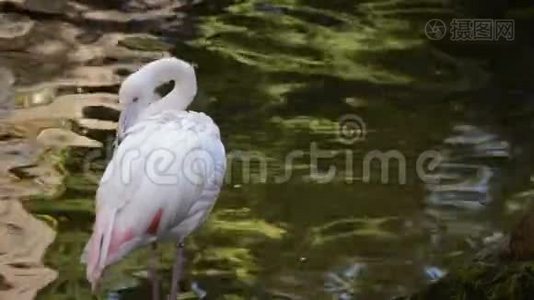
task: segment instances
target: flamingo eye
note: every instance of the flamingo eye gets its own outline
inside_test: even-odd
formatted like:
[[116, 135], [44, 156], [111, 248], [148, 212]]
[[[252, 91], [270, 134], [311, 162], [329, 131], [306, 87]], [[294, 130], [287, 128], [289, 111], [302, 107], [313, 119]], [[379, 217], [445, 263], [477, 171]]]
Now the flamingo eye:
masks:
[[136, 103], [138, 101], [138, 97], [134, 97], [136, 98], [133, 98], [132, 102]]

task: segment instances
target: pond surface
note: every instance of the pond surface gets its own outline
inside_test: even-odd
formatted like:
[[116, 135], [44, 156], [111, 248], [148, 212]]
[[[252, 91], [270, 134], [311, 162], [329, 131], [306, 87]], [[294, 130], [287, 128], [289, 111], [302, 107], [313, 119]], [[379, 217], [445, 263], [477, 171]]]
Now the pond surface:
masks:
[[[534, 65], [528, 50], [533, 44], [521, 34], [526, 23], [517, 22], [517, 42], [476, 43], [433, 43], [424, 37], [424, 24], [431, 18], [449, 18], [460, 13], [436, 1], [300, 1], [208, 1], [194, 6], [189, 21], [195, 29], [194, 37], [182, 42], [174, 36], [162, 36], [160, 40], [174, 44], [173, 54], [196, 64], [200, 91], [193, 109], [207, 112], [219, 124], [231, 162], [228, 178], [208, 224], [187, 240], [187, 276], [182, 285], [190, 298], [207, 293], [207, 299], [385, 299], [408, 294], [443, 276], [451, 268], [466, 261], [485, 243], [508, 229], [512, 215], [506, 200], [530, 187], [532, 142], [526, 138], [531, 135], [534, 98], [532, 70], [525, 70], [524, 64]], [[54, 217], [58, 236], [48, 252], [45, 262], [59, 272], [59, 278], [39, 294], [38, 299], [90, 299], [90, 292], [79, 258], [93, 222], [92, 197], [97, 186], [83, 174], [72, 171], [67, 180], [67, 190], [60, 199], [33, 201], [26, 206], [34, 213]], [[147, 299], [151, 288], [146, 278], [146, 253], [140, 251], [109, 271], [102, 295], [105, 299]], [[440, 159], [424, 179], [417, 173], [418, 159], [429, 153], [440, 153]], [[405, 163], [391, 163], [383, 169], [378, 160], [365, 164], [375, 151], [388, 152]], [[160, 272], [168, 282], [173, 251], [170, 246], [163, 246]], [[315, 165], [312, 155], [319, 151], [322, 155]], [[248, 176], [246, 161], [249, 157], [252, 176]]]

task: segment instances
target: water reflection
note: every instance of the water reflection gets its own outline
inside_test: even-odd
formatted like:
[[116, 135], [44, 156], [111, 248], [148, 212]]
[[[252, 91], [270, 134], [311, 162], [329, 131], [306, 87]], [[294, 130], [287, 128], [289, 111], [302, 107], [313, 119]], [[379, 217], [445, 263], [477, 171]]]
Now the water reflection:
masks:
[[[479, 247], [485, 238], [501, 230], [499, 207], [507, 181], [506, 170], [514, 158], [510, 139], [488, 120], [465, 117], [487, 115], [479, 109], [485, 97], [473, 92], [486, 86], [493, 76], [478, 60], [451, 54], [423, 39], [421, 29], [428, 16], [449, 17], [453, 12], [438, 1], [304, 1], [207, 1], [194, 7], [188, 21], [195, 24], [195, 39], [176, 42], [174, 22], [161, 30], [158, 37], [121, 39], [120, 46], [135, 52], [123, 53], [124, 49], [91, 60], [92, 65], [105, 64], [106, 71], [84, 80], [62, 82], [62, 89], [19, 90], [17, 106], [46, 106], [58, 93], [115, 92], [119, 77], [129, 72], [131, 57], [144, 61], [166, 49], [196, 64], [201, 89], [194, 108], [208, 112], [220, 125], [228, 150], [261, 151], [269, 158], [269, 174], [280, 174], [287, 153], [298, 150], [309, 156], [311, 142], [326, 150], [351, 151], [358, 162], [371, 150], [399, 150], [410, 161], [428, 149], [439, 149], [444, 158], [434, 174], [437, 181], [425, 184], [413, 176], [406, 183], [379, 184], [381, 166], [373, 165], [370, 183], [360, 182], [361, 172], [355, 169], [352, 184], [337, 179], [328, 184], [318, 184], [309, 178], [309, 160], [295, 161], [289, 182], [258, 184], [232, 181], [225, 188], [208, 224], [188, 242], [188, 277], [182, 284], [187, 296], [232, 299], [382, 299], [408, 293], [443, 276], [448, 270]], [[72, 152], [65, 163], [70, 173], [61, 199], [36, 199], [26, 205], [33, 213], [47, 216], [57, 223], [58, 237], [46, 256], [47, 263], [59, 271], [59, 278], [38, 296], [42, 299], [89, 299], [90, 291], [78, 258], [91, 227], [95, 183], [82, 174], [79, 164], [86, 151]], [[140, 251], [109, 272], [103, 292], [110, 299], [147, 298], [150, 292], [146, 276], [146, 252]], [[363, 142], [348, 144], [339, 142], [336, 126], [340, 116], [357, 113], [367, 125], [368, 133]], [[95, 104], [81, 112], [86, 119], [116, 120], [116, 113], [105, 109], [106, 104]], [[168, 279], [173, 251], [163, 247], [160, 272]], [[321, 161], [319, 168], [344, 167], [344, 157], [337, 156]], [[94, 129], [87, 135], [104, 143], [112, 130]], [[26, 66], [10, 54], [5, 59], [23, 75]], [[21, 77], [30, 82], [53, 80], [40, 73]], [[98, 178], [105, 162], [97, 160], [90, 170]], [[85, 31], [84, 46], [100, 40]], [[128, 27], [111, 22], [108, 29], [130, 31]], [[99, 74], [112, 80], [102, 87]], [[462, 94], [468, 100], [452, 101]], [[530, 119], [531, 112], [526, 111], [524, 119]], [[408, 173], [416, 173], [412, 164]], [[500, 111], [504, 119], [509, 112]]]

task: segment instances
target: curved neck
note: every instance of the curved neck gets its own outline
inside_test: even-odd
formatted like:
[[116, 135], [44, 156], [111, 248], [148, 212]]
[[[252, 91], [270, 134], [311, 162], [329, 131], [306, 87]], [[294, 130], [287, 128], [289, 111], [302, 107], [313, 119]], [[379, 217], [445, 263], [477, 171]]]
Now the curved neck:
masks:
[[157, 87], [162, 84], [170, 81], [174, 81], [174, 86], [171, 92], [159, 100], [151, 104], [147, 109], [147, 114], [150, 115], [161, 112], [165, 110], [186, 110], [194, 98], [197, 92], [197, 85], [195, 72], [193, 67], [184, 61], [174, 58], [164, 58], [148, 64], [140, 70], [147, 79], [153, 91]]

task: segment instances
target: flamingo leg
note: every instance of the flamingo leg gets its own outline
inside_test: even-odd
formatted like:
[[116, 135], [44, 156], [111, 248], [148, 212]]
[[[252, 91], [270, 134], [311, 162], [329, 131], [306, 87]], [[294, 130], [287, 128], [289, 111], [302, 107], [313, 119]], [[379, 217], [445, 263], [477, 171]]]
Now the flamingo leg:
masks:
[[149, 272], [149, 276], [152, 282], [152, 299], [155, 300], [159, 300], [160, 298], [159, 287], [159, 281], [157, 272], [158, 262], [157, 244], [152, 242], [151, 247], [150, 255]]
[[178, 295], [179, 289], [179, 283], [184, 263], [184, 256], [183, 254], [184, 246], [183, 242], [180, 241], [176, 246], [176, 255], [174, 264], [173, 268], [172, 277], [171, 292], [168, 300], [176, 300]]

